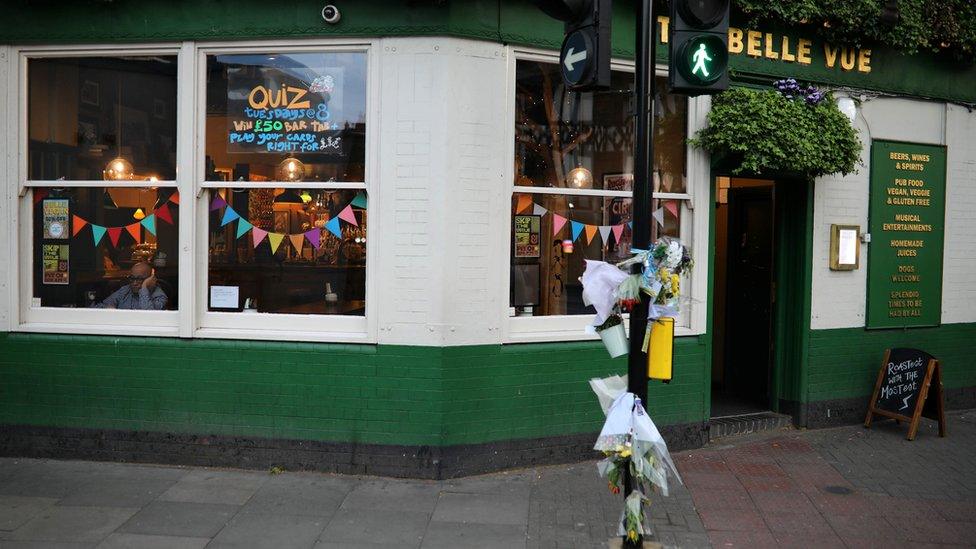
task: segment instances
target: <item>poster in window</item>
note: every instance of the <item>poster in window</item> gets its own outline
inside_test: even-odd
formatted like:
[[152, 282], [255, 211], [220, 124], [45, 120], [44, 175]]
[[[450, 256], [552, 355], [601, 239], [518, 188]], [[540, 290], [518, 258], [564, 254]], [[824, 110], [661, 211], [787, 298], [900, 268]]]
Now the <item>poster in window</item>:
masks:
[[279, 58], [281, 63], [272, 65], [240, 63], [228, 67], [227, 111], [228, 153], [275, 153], [293, 154], [310, 153], [344, 156], [348, 153], [343, 138], [343, 128], [334, 120], [344, 120], [342, 113], [343, 67], [309, 67], [296, 62], [288, 64], [286, 56], [269, 56]]
[[[604, 198], [604, 224], [611, 226], [629, 223], [632, 219], [632, 199], [623, 197]], [[604, 260], [610, 262], [618, 262], [630, 257], [632, 234], [629, 229], [625, 229], [621, 234], [620, 240], [606, 246], [605, 256]], [[624, 174], [606, 174], [603, 178], [605, 190], [614, 191], [631, 191], [633, 187], [633, 174]]]
[[43, 201], [42, 209], [43, 211], [43, 239], [68, 239], [68, 219], [69, 203], [68, 199], [47, 199]]
[[42, 282], [46, 285], [67, 285], [69, 282], [69, 264], [68, 260], [69, 252], [69, 245], [65, 244], [44, 244], [42, 247], [43, 261], [43, 271]]
[[538, 258], [541, 254], [541, 216], [533, 215], [516, 215], [514, 218], [514, 234], [515, 258]]

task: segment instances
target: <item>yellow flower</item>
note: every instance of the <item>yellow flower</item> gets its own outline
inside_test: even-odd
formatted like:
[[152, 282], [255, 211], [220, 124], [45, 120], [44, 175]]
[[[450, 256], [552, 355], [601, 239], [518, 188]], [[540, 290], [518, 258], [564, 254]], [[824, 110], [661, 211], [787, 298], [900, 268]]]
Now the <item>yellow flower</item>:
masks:
[[670, 282], [672, 290], [672, 293], [676, 295], [679, 294], [680, 281], [680, 277], [676, 274], [672, 274], [670, 278]]
[[671, 276], [669, 271], [664, 268], [662, 268], [658, 271], [661, 282], [667, 282]]
[[634, 542], [637, 541], [638, 537], [636, 530], [629, 530], [627, 534], [628, 541], [629, 540]]
[[620, 452], [620, 456], [624, 458], [630, 457], [632, 453], [631, 449], [629, 448], [628, 448]]

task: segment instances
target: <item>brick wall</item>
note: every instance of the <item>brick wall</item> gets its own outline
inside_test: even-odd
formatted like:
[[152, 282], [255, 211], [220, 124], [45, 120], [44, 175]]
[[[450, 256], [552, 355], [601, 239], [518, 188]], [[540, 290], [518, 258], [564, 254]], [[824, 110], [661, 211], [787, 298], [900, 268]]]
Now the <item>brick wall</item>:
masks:
[[[598, 431], [604, 420], [587, 382], [588, 378], [626, 372], [626, 360], [610, 360], [600, 343], [449, 347], [347, 345], [24, 334], [0, 335], [0, 425], [31, 425], [380, 444], [438, 446], [557, 436]], [[700, 422], [706, 417], [704, 397], [705, 344], [697, 338], [682, 338], [676, 341], [676, 379], [668, 386], [652, 381], [648, 407], [659, 425]]]

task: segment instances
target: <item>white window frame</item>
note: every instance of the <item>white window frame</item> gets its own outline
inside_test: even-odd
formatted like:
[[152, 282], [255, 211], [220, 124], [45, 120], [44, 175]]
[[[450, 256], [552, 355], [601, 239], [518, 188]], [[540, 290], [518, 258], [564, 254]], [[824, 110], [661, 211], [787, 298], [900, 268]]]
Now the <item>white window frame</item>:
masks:
[[[709, 180], [710, 169], [708, 155], [704, 151], [686, 146], [686, 193], [653, 193], [654, 199], [678, 199], [681, 205], [680, 226], [681, 239], [691, 250], [696, 267], [683, 282], [689, 290], [675, 329], [675, 336], [692, 336], [705, 334], [707, 312]], [[592, 319], [592, 315], [563, 315], [520, 317], [510, 317], [509, 301], [511, 276], [505, 276], [503, 300], [498, 312], [502, 321], [504, 343], [517, 343], [592, 340], [598, 339], [597, 335], [584, 333], [584, 326]], [[512, 46], [509, 50], [507, 97], [508, 143], [515, 143], [516, 64], [520, 61], [533, 61], [557, 64], [559, 59], [558, 52]], [[509, 205], [514, 193], [598, 195], [596, 196], [633, 196], [629, 191], [613, 191], [558, 189], [549, 189], [541, 187], [521, 187], [514, 185], [515, 146], [509, 146], [506, 167], [507, 200], [503, 203]], [[687, 118], [687, 135], [692, 136], [705, 125], [705, 119], [710, 103], [707, 97], [688, 99]], [[504, 265], [509, 266], [511, 262], [508, 252], [512, 236], [512, 223], [508, 221], [508, 231], [503, 231], [504, 242], [497, 243], [506, 253]], [[610, 70], [634, 73], [634, 61], [613, 59]], [[656, 77], [667, 76], [667, 65], [656, 65]], [[694, 216], [696, 210], [702, 213]]]
[[[15, 48], [10, 64], [16, 63], [16, 78], [9, 78], [10, 104], [16, 105], [17, 123], [9, 151], [16, 151], [16, 193], [10, 193], [9, 212], [17, 212], [16, 238], [10, 245], [10, 265], [17, 267], [11, 270], [9, 296], [10, 309], [9, 326], [11, 331], [108, 334], [113, 335], [178, 336], [179, 310], [144, 311], [44, 307], [33, 307], [33, 249], [33, 188], [144, 187], [180, 188], [177, 180], [157, 181], [148, 186], [146, 181], [65, 180], [49, 181], [28, 179], [28, 154], [29, 138], [28, 115], [28, 60], [40, 58], [139, 56], [167, 55], [177, 57], [177, 104], [181, 105], [179, 75], [185, 58], [178, 44], [136, 44], [132, 45], [80, 46], [36, 46]], [[176, 167], [180, 166], [182, 145], [187, 139], [177, 138]], [[182, 118], [177, 115], [177, 136], [185, 135], [186, 127]], [[178, 278], [183, 279], [184, 264], [181, 256], [178, 269]], [[185, 236], [181, 229], [179, 240], [182, 246]], [[179, 309], [185, 307], [181, 299]]]
[[[205, 130], [206, 56], [223, 53], [360, 51], [366, 54], [366, 138], [365, 181], [348, 183], [301, 183], [303, 188], [362, 189], [369, 195], [367, 212], [371, 234], [380, 234], [378, 178], [379, 114], [379, 67], [374, 40], [351, 39], [279, 40], [91, 45], [0, 47], [0, 75], [7, 76], [0, 104], [18, 120], [4, 144], [8, 155], [1, 163], [8, 180], [7, 208], [11, 233], [17, 235], [8, 246], [9, 284], [5, 299], [9, 313], [7, 321], [9, 331], [107, 335], [219, 338], [321, 342], [376, 343], [378, 305], [375, 301], [378, 258], [378, 245], [367, 246], [365, 316], [269, 314], [245, 315], [207, 311], [208, 267], [208, 188], [226, 187], [228, 183], [203, 181]], [[27, 60], [39, 57], [117, 56], [177, 55], [177, 129], [176, 180], [154, 182], [152, 186], [177, 188], [180, 194], [178, 270], [179, 305], [176, 311], [130, 311], [45, 307], [32, 307], [33, 285], [33, 253], [21, 253], [33, 250], [33, 202], [30, 187], [144, 187], [145, 181], [28, 181]], [[266, 182], [238, 183], [238, 187], [287, 187], [295, 184]]]
[[364, 182], [303, 182], [298, 184], [285, 182], [230, 182], [234, 188], [265, 188], [298, 187], [312, 189], [354, 189], [366, 191], [369, 196], [367, 214], [370, 234], [379, 234], [377, 221], [372, 213], [378, 211], [377, 192], [371, 183], [378, 172], [378, 105], [379, 81], [373, 43], [367, 40], [315, 40], [233, 41], [208, 43], [198, 48], [196, 55], [196, 100], [195, 107], [196, 135], [200, 143], [193, 158], [193, 174], [197, 232], [194, 242], [198, 251], [194, 266], [198, 273], [194, 293], [196, 321], [193, 336], [207, 338], [325, 342], [376, 342], [376, 302], [369, 297], [376, 294], [372, 272], [376, 271], [378, 245], [367, 246], [365, 302], [365, 316], [317, 315], [262, 313], [250, 315], [230, 312], [207, 311], [209, 267], [209, 229], [209, 189], [229, 187], [229, 182], [204, 181], [206, 122], [206, 68], [208, 56], [231, 54], [262, 53], [325, 53], [354, 52], [366, 54], [366, 139]]

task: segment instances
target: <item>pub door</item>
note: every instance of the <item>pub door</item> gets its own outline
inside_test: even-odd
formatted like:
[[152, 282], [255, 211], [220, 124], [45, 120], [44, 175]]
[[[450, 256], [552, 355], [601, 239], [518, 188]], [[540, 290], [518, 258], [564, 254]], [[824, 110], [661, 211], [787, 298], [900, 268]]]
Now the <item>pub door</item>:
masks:
[[773, 364], [772, 318], [775, 295], [775, 262], [774, 253], [775, 228], [774, 182], [769, 180], [734, 178], [718, 178], [716, 213], [715, 285], [712, 387], [712, 417], [733, 416], [770, 410], [775, 407], [775, 399], [771, 392]]

